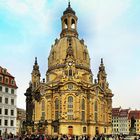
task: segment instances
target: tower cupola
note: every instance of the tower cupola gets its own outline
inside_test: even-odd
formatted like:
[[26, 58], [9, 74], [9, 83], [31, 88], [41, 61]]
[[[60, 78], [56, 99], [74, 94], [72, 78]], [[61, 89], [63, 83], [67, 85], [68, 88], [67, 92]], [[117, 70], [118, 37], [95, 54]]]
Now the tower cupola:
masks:
[[75, 16], [75, 12], [71, 7], [71, 5], [69, 1], [68, 6], [64, 12], [63, 11], [63, 15], [61, 19], [62, 25], [62, 31], [60, 35], [62, 39], [62, 37], [71, 36], [78, 37], [77, 26], [77, 21], [78, 19], [76, 15]]
[[68, 6], [64, 12], [63, 11], [63, 15], [70, 13], [74, 15], [75, 15], [75, 11], [71, 8], [71, 5], [69, 1]]
[[98, 78], [98, 82], [104, 90], [105, 86], [106, 87], [107, 82], [106, 77], [107, 79], [107, 75], [105, 71], [105, 67], [103, 62], [103, 58], [101, 58], [101, 63], [99, 67], [99, 71], [97, 76]]
[[35, 57], [35, 64], [34, 62], [32, 73], [31, 72], [32, 78], [32, 84], [33, 88], [38, 87], [36, 86], [40, 83], [40, 79], [41, 75], [39, 70], [39, 66], [37, 62], [37, 57]]

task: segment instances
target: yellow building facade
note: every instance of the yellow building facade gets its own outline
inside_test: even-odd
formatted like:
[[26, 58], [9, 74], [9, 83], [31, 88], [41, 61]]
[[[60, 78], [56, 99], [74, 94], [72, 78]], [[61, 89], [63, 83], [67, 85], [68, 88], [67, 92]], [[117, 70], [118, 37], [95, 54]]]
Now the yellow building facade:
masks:
[[112, 118], [112, 99], [113, 95], [110, 89], [109, 90], [109, 85], [106, 79], [107, 76], [103, 62], [103, 59], [101, 59], [101, 63], [99, 67], [99, 71], [97, 76], [97, 80], [93, 80], [93, 76], [92, 72], [90, 68], [90, 59], [87, 46], [85, 44], [83, 38], [81, 41], [78, 37], [77, 27], [77, 23], [78, 19], [75, 12], [71, 7], [70, 3], [69, 3], [61, 18], [62, 26], [62, 30], [60, 34], [60, 39], [56, 39], [54, 45], [52, 45], [50, 53], [48, 59], [48, 69], [46, 73], [46, 80], [40, 81], [40, 75], [39, 66], [36, 58], [32, 73], [32, 97], [31, 101], [34, 107], [32, 115], [32, 119], [34, 122], [34, 127], [35, 131], [39, 131], [38, 124], [41, 124], [41, 128], [46, 134], [51, 135], [65, 134], [68, 135], [88, 135], [93, 136], [96, 134], [101, 134], [103, 133], [108, 134], [112, 134], [112, 124], [111, 126]]

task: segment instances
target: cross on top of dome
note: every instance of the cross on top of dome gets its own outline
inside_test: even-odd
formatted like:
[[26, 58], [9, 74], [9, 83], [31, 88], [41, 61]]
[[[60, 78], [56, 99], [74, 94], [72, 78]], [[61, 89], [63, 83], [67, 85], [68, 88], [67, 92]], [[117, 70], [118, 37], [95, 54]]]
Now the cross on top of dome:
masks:
[[70, 13], [75, 15], [75, 11], [71, 8], [70, 0], [68, 2], [68, 6], [64, 12], [63, 13], [64, 15]]

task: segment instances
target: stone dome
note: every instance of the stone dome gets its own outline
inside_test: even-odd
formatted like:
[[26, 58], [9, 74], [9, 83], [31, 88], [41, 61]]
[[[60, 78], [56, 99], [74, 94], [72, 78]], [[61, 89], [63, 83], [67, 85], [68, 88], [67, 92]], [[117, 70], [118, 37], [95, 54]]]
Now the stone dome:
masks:
[[[62, 30], [60, 34], [60, 39], [56, 39], [55, 42], [54, 46], [53, 44], [52, 46], [49, 57], [48, 58], [48, 71], [55, 69], [62, 68], [66, 66], [66, 61], [68, 62], [72, 61], [75, 65], [77, 68], [84, 69], [88, 71], [90, 71], [90, 60], [88, 51], [83, 39], [81, 40], [78, 39], [77, 25], [77, 21], [78, 19], [75, 12], [72, 9], [69, 2], [67, 9], [64, 12], [62, 18], [61, 16]], [[69, 58], [73, 60], [68, 60], [68, 56], [70, 56], [71, 57]]]
[[[64, 38], [57, 39], [55, 40], [55, 44], [53, 45], [52, 46], [49, 57], [48, 58], [48, 68], [50, 69], [56, 66], [61, 65], [61, 66], [65, 64], [66, 60], [67, 52], [67, 50], [69, 46], [69, 40], [68, 42], [69, 37], [62, 37]], [[87, 47], [84, 43], [84, 39], [80, 40], [79, 39], [75, 37], [71, 37], [71, 44], [73, 52], [73, 57], [76, 65], [80, 65], [88, 69], [90, 69], [90, 60], [88, 50], [87, 51]]]

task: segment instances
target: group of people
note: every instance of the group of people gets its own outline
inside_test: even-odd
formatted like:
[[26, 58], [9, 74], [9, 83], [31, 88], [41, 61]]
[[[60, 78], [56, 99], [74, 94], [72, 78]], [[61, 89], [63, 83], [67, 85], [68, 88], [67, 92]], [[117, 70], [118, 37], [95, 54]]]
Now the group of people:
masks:
[[22, 139], [27, 140], [90, 140], [89, 136], [84, 135], [86, 136], [78, 136], [64, 135], [54, 136], [50, 136], [46, 135], [48, 136], [44, 135], [35, 135], [31, 134], [33, 135], [27, 135], [24, 137], [22, 137]]
[[[62, 135], [57, 136], [50, 136], [43, 134], [39, 134], [41, 135], [37, 134], [37, 135], [33, 134], [29, 135], [30, 134], [22, 135], [23, 136], [19, 135], [16, 136], [11, 133], [10, 134], [6, 135], [8, 134], [5, 134], [1, 136], [0, 135], [0, 140], [129, 140], [126, 136], [114, 135], [97, 135], [93, 137], [90, 137], [86, 135], [80, 136]], [[137, 136], [133, 137], [133, 139], [131, 137], [131, 140], [136, 140], [140, 140], [140, 136]]]
[[8, 134], [6, 130], [4, 133], [3, 132], [1, 136], [0, 134], [0, 140], [8, 140], [6, 139], [11, 140], [15, 140], [14, 137], [15, 139], [15, 135], [11, 133]]
[[99, 135], [92, 138], [94, 139], [91, 140], [140, 140], [140, 136], [134, 136], [120, 135], [105, 135], [107, 136], [103, 135]]

